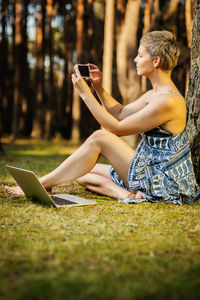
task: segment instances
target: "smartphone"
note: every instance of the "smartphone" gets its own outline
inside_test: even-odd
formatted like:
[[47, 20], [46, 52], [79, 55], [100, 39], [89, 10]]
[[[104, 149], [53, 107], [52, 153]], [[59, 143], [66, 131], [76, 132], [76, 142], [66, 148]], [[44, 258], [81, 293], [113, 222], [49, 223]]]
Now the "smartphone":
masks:
[[78, 68], [80, 73], [83, 78], [90, 77], [90, 72], [88, 64], [78, 64]]

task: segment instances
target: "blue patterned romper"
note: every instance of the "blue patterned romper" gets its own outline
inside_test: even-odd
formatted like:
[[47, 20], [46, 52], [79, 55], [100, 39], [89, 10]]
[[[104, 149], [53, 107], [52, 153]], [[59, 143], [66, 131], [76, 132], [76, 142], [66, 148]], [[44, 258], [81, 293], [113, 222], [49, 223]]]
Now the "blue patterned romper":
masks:
[[[127, 187], [113, 168], [110, 168], [110, 179], [118, 185], [132, 192], [137, 191], [141, 192], [143, 199], [142, 201], [141, 200], [126, 198], [125, 203], [138, 203], [143, 201], [154, 202], [152, 203], [163, 201], [167, 203], [179, 204], [186, 203], [192, 203], [200, 198], [200, 190], [196, 182], [192, 164], [190, 148], [188, 136], [185, 130], [179, 134], [173, 134], [159, 127], [158, 127], [147, 132], [141, 134], [142, 139], [136, 150], [136, 154], [131, 161], [129, 169], [128, 178], [129, 187]], [[123, 199], [119, 201], [123, 203]]]

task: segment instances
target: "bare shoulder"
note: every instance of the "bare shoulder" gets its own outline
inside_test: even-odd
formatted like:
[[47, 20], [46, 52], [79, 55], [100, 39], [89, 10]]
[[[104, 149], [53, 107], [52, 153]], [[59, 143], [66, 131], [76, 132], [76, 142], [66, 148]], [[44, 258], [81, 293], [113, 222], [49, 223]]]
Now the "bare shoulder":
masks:
[[182, 112], [182, 110], [186, 110], [186, 103], [184, 98], [181, 94], [175, 93], [168, 93], [159, 96], [161, 104], [165, 106], [165, 107], [178, 112]]
[[164, 110], [169, 112], [170, 117], [168, 121], [164, 124], [161, 126], [167, 130], [173, 133], [178, 133], [184, 130], [186, 122], [186, 103], [184, 98], [180, 95], [173, 93], [175, 94], [168, 94], [160, 96], [160, 101], [162, 105]]

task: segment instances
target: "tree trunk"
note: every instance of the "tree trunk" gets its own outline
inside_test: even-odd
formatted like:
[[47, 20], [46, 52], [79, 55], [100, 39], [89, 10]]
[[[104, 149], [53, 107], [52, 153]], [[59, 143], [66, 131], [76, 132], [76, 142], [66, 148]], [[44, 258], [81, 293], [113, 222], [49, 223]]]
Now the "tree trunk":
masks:
[[[77, 7], [76, 28], [76, 45], [77, 59], [77, 63], [83, 63], [83, 52], [84, 32], [84, 0], [78, 0], [77, 3]], [[80, 98], [78, 94], [77, 94], [74, 89], [73, 97], [72, 116], [72, 131], [71, 140], [75, 143], [79, 143], [80, 141], [80, 118], [81, 114], [80, 105]]]
[[71, 135], [72, 121], [72, 100], [73, 94], [71, 78], [70, 73], [71, 75], [72, 71], [69, 67], [69, 63], [72, 59], [72, 52], [70, 48], [69, 50], [69, 33], [68, 35], [69, 27], [70, 25], [68, 20], [66, 18], [66, 8], [64, 3], [62, 3], [62, 12], [64, 19], [64, 30], [63, 37], [62, 52], [65, 63], [64, 64], [64, 74], [62, 82], [62, 90], [61, 94], [60, 105], [57, 111], [58, 128], [62, 135], [62, 137], [70, 139]]
[[105, 5], [106, 3], [105, 11], [104, 40], [104, 45], [103, 50], [104, 48], [103, 57], [103, 69], [102, 84], [106, 91], [107, 90], [111, 95], [112, 91], [112, 75], [113, 55], [113, 46], [114, 26], [114, 21], [115, 5], [115, 1], [113, 0], [106, 0]]
[[194, 5], [194, 19], [192, 33], [191, 59], [191, 64], [189, 80], [189, 88], [187, 96], [188, 120], [187, 126], [187, 130], [189, 135], [191, 144], [192, 158], [195, 172], [198, 184], [200, 181], [200, 75], [199, 77], [200, 71], [200, 36], [199, 32], [200, 24], [200, 0], [195, 0]]
[[[122, 22], [121, 30], [118, 34], [117, 41], [117, 76], [119, 88], [121, 94], [123, 99], [123, 104], [125, 105], [137, 99], [141, 94], [141, 89], [140, 80], [137, 74], [135, 65], [133, 61], [137, 53], [138, 43], [138, 37], [137, 39], [138, 31], [139, 19], [141, 4], [141, 0], [129, 0], [126, 7], [124, 24]], [[133, 136], [124, 137], [125, 140], [131, 147], [136, 148], [137, 142], [136, 134]]]
[[169, 6], [168, 10], [167, 11], [163, 16], [163, 20], [166, 21], [174, 14], [176, 13], [178, 5], [180, 1], [181, 0], [171, 0]]
[[[192, 39], [192, 32], [193, 18], [194, 0], [185, 0], [185, 24], [186, 28], [187, 44], [188, 48], [191, 49]], [[187, 95], [189, 80], [189, 76], [190, 68], [188, 63], [186, 66], [186, 74], [185, 91], [186, 91], [185, 94]]]
[[188, 48], [191, 48], [192, 40], [192, 32], [193, 16], [193, 12], [192, 14], [193, 10], [194, 0], [185, 0], [185, 20], [187, 39], [188, 44]]
[[20, 66], [21, 74], [21, 78], [20, 82], [22, 94], [22, 113], [20, 125], [20, 130], [23, 136], [29, 137], [32, 129], [32, 115], [33, 117], [32, 108], [32, 93], [30, 83], [30, 73], [28, 61], [28, 43], [27, 30], [28, 8], [29, 0], [23, 0], [22, 21], [22, 34], [23, 40], [21, 52], [21, 62], [20, 60], [21, 68]]
[[36, 96], [35, 105], [35, 109], [34, 114], [35, 112], [33, 123], [32, 137], [41, 138], [44, 134], [44, 103], [43, 105], [44, 99], [44, 43], [45, 21], [45, 0], [42, 0], [41, 3], [40, 12], [39, 10], [38, 15], [36, 29], [36, 42], [35, 40], [36, 57], [37, 63], [35, 81], [36, 93], [35, 98]]
[[47, 19], [47, 34], [48, 38], [47, 39], [49, 62], [50, 62], [49, 71], [49, 82], [48, 87], [49, 85], [49, 90], [47, 108], [45, 114], [45, 138], [49, 140], [52, 136], [53, 130], [53, 124], [55, 124], [55, 118], [54, 114], [55, 100], [56, 99], [54, 83], [53, 60], [53, 34], [52, 30], [53, 10], [53, 0], [46, 0], [46, 9], [47, 15], [46, 13]]
[[14, 17], [13, 48], [13, 55], [14, 77], [14, 85], [13, 108], [12, 129], [12, 138], [14, 141], [17, 137], [19, 133], [19, 126], [21, 110], [22, 100], [20, 88], [21, 84], [20, 83], [20, 61], [21, 55], [22, 37], [21, 26], [22, 20], [21, 11], [22, 9], [20, 0], [15, 0], [14, 3]]
[[[160, 5], [160, 1], [158, 0], [153, 0], [152, 5], [151, 19], [150, 30], [160, 30], [160, 23], [159, 25], [161, 16]], [[170, 0], [172, 1], [174, 0]]]
[[94, 22], [94, 13], [93, 8], [94, 0], [87, 0], [88, 4], [88, 38], [89, 62], [96, 63], [97, 63], [97, 55], [95, 47], [95, 39]]
[[8, 97], [6, 91], [7, 91], [6, 87], [6, 83], [8, 76], [8, 42], [6, 34], [6, 19], [7, 11], [8, 1], [3, 1], [1, 7], [1, 26], [2, 30], [1, 34], [0, 51], [0, 68], [1, 72], [0, 81], [0, 138], [4, 132], [5, 134], [7, 128], [6, 127], [7, 123], [6, 120], [6, 116], [8, 108]]
[[141, 0], [132, 1], [134, 0], [129, 0], [127, 4], [125, 16], [125, 21], [117, 39], [117, 72], [119, 89], [123, 99], [123, 104], [127, 104], [132, 101], [136, 99], [140, 94], [140, 80], [137, 75], [135, 66], [133, 60], [136, 55], [138, 45], [137, 42], [137, 38], [139, 18]]

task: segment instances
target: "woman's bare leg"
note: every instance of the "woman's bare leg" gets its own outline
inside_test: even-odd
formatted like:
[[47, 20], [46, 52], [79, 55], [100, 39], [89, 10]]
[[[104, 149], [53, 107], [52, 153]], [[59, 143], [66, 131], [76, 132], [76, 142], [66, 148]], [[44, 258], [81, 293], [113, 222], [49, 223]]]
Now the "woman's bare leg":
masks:
[[97, 193], [105, 195], [110, 197], [123, 199], [127, 197], [139, 199], [143, 198], [140, 192], [131, 192], [119, 186], [112, 181], [109, 174], [109, 170], [111, 166], [106, 164], [101, 164], [97, 163], [93, 169], [87, 174], [77, 179], [77, 182], [85, 187], [90, 190]]
[[97, 130], [84, 142], [82, 146], [53, 171], [41, 178], [40, 177], [40, 182], [47, 188], [78, 178], [86, 174], [93, 169], [97, 161], [100, 154], [102, 154], [111, 164], [117, 172], [123, 181], [128, 185], [127, 179], [129, 168], [130, 163], [135, 153], [134, 150], [121, 139], [115, 135], [105, 130]]
[[107, 159], [111, 164], [117, 172], [123, 181], [128, 185], [127, 179], [129, 167], [131, 160], [135, 153], [133, 149], [121, 139], [115, 135], [105, 130], [99, 130], [96, 131], [84, 142], [82, 146], [53, 171], [46, 175], [40, 178], [40, 181], [43, 185], [47, 189], [59, 184], [75, 179], [79, 178], [91, 171], [95, 165], [97, 161], [100, 154], [107, 158]]
[[106, 164], [99, 164], [99, 163], [95, 165], [95, 166], [89, 173], [77, 179], [77, 182], [88, 189], [94, 192], [115, 198], [123, 198], [127, 197], [130, 193], [131, 192], [119, 186], [113, 182], [110, 178], [109, 174], [109, 170], [111, 166]]

